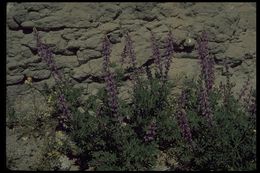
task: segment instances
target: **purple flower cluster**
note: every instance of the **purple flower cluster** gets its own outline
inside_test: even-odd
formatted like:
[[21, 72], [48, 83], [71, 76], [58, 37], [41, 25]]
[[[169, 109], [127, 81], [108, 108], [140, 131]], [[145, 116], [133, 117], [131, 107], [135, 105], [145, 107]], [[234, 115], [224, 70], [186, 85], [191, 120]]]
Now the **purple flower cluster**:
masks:
[[205, 116], [207, 120], [210, 126], [211, 124], [212, 126], [212, 112], [210, 106], [209, 98], [208, 93], [205, 88], [202, 87], [199, 93], [199, 111], [204, 118]]
[[118, 103], [117, 96], [118, 92], [116, 84], [114, 78], [114, 74], [109, 72], [105, 77], [106, 87], [107, 92], [108, 96], [108, 104], [114, 115], [118, 114], [117, 113]]
[[151, 141], [155, 138], [156, 134], [156, 131], [157, 127], [155, 121], [152, 121], [149, 125], [148, 129], [144, 137], [145, 142], [147, 142]]
[[126, 32], [125, 39], [125, 45], [123, 51], [121, 55], [121, 64], [125, 63], [125, 59], [126, 60], [128, 56], [129, 58], [129, 62], [132, 66], [133, 73], [129, 76], [131, 81], [135, 84], [139, 81], [139, 77], [143, 70], [142, 68], [137, 68], [137, 65], [136, 54], [134, 50], [133, 42], [129, 34], [127, 33]]
[[38, 31], [37, 32], [36, 28], [33, 28], [35, 37], [36, 37], [37, 47], [39, 56], [44, 60], [50, 69], [55, 81], [59, 87], [60, 91], [59, 93], [58, 100], [59, 111], [63, 112], [61, 113], [63, 114], [58, 117], [59, 121], [59, 125], [63, 128], [61, 129], [67, 130], [69, 127], [69, 120], [71, 117], [71, 115], [69, 109], [67, 105], [67, 102], [61, 89], [62, 88], [61, 86], [64, 81], [63, 82], [63, 78], [56, 65], [53, 59], [53, 55], [51, 49], [45, 44], [41, 42]]
[[111, 49], [111, 44], [108, 38], [107, 37], [106, 35], [103, 41], [102, 48], [102, 56], [104, 57], [103, 62], [103, 73], [106, 74], [108, 73], [106, 72], [109, 72], [110, 59]]
[[174, 41], [173, 36], [171, 31], [169, 31], [169, 32], [166, 39], [166, 45], [165, 60], [165, 79], [169, 78], [168, 77], [168, 73], [170, 68], [170, 66], [172, 62], [172, 56], [174, 52], [174, 43], [173, 45]]
[[[163, 60], [161, 54], [160, 56], [160, 52], [158, 44], [155, 37], [155, 33], [151, 31], [151, 40], [152, 46], [151, 44], [152, 50], [152, 56], [155, 61], [155, 63], [159, 72], [159, 74], [161, 78], [163, 77], [166, 79], [168, 75], [168, 72], [170, 68], [170, 65], [172, 61], [172, 57], [174, 50], [174, 41], [171, 30], [169, 33], [166, 39], [166, 50], [164, 55], [165, 59], [166, 60]], [[121, 55], [121, 64], [125, 63], [127, 57], [129, 57], [132, 65], [133, 69], [136, 69], [137, 62], [136, 61], [136, 55], [134, 51], [133, 44], [133, 42], [129, 34], [127, 32], [125, 38], [126, 43], [124, 47], [123, 51]], [[134, 79], [138, 78], [138, 72], [136, 71], [134, 71], [133, 78]], [[163, 65], [165, 68], [164, 77], [163, 75]]]
[[51, 49], [45, 44], [41, 42], [38, 31], [37, 32], [36, 28], [33, 28], [35, 37], [36, 39], [36, 44], [39, 56], [44, 60], [50, 69], [53, 76], [56, 82], [59, 83], [63, 81], [63, 78], [56, 65], [53, 59], [53, 55]]
[[201, 70], [201, 84], [202, 84], [199, 92], [198, 99], [199, 105], [198, 110], [202, 115], [202, 116], [206, 117], [209, 124], [210, 126], [212, 123], [212, 112], [210, 106], [209, 98], [209, 94], [214, 84], [214, 77], [215, 79], [214, 72], [214, 60], [211, 58], [210, 58], [208, 50], [208, 37], [206, 32], [202, 32], [202, 34], [198, 41], [198, 52], [200, 60]]
[[126, 58], [129, 57], [133, 68], [135, 69], [137, 65], [136, 55], [134, 50], [133, 43], [133, 42], [129, 34], [127, 33], [126, 32], [125, 38], [125, 42], [126, 42], [125, 46], [121, 55], [121, 61], [122, 65], [124, 63]]
[[178, 123], [181, 130], [182, 135], [185, 139], [186, 140], [190, 143], [192, 142], [192, 136], [191, 131], [189, 125], [188, 126], [187, 114], [185, 110], [185, 106], [187, 102], [187, 96], [186, 91], [183, 90], [179, 99], [177, 114]]
[[198, 41], [198, 52], [200, 60], [201, 70], [201, 74], [205, 83], [205, 84], [207, 91], [210, 91], [212, 88], [214, 84], [214, 77], [215, 79], [214, 70], [214, 59], [209, 56], [208, 47], [208, 37], [206, 32], [202, 32], [202, 34]]
[[58, 99], [59, 104], [58, 107], [59, 109], [62, 113], [63, 114], [58, 117], [59, 121], [59, 123], [61, 126], [61, 128], [65, 130], [69, 128], [69, 121], [68, 117], [72, 117], [71, 116], [66, 100], [64, 94], [61, 94]]
[[108, 38], [106, 36], [103, 41], [102, 50], [102, 54], [104, 58], [103, 65], [103, 69], [104, 77], [106, 85], [106, 89], [108, 96], [108, 105], [109, 107], [112, 111], [115, 116], [117, 113], [118, 104], [117, 95], [118, 94], [116, 82], [115, 83], [114, 77], [115, 77], [113, 73], [109, 71], [110, 57], [111, 49], [111, 45]]
[[154, 32], [151, 31], [151, 35], [152, 51], [152, 55], [155, 61], [156, 67], [157, 65], [157, 68], [159, 71], [160, 76], [162, 77], [163, 71], [163, 66], [161, 57], [158, 45], [156, 41], [155, 35]]

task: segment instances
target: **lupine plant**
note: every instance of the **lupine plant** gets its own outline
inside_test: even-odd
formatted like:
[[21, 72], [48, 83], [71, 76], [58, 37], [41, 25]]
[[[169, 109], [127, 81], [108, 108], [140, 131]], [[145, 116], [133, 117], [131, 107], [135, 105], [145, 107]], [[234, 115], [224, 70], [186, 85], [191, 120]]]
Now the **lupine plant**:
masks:
[[[104, 86], [96, 95], [90, 95], [85, 103], [81, 106], [87, 111], [79, 112], [76, 104], [72, 103], [78, 95], [72, 92], [59, 92], [57, 99], [57, 107], [60, 113], [57, 118], [64, 124], [70, 126], [70, 131], [63, 129], [71, 138], [80, 149], [74, 156], [78, 158], [78, 163], [82, 170], [89, 168], [96, 170], [115, 170], [120, 171], [143, 170], [154, 170], [158, 155], [162, 152], [175, 159], [177, 163], [168, 165], [171, 170], [251, 170], [255, 169], [256, 152], [255, 125], [256, 106], [255, 95], [252, 90], [246, 95], [246, 88], [242, 90], [239, 98], [244, 98], [245, 103], [235, 99], [229, 74], [225, 83], [218, 86], [214, 83], [215, 76], [214, 71], [214, 61], [208, 50], [208, 36], [206, 32], [202, 33], [197, 42], [198, 59], [201, 67], [201, 73], [198, 80], [185, 79], [182, 91], [178, 96], [172, 96], [173, 82], [169, 80], [169, 73], [173, 59], [175, 47], [174, 39], [171, 30], [166, 36], [163, 55], [159, 49], [159, 43], [156, 39], [156, 34], [151, 31], [151, 56], [155, 64], [155, 70], [147, 66], [138, 66], [136, 54], [134, 48], [134, 42], [131, 38], [131, 33], [125, 34], [125, 44], [121, 56], [121, 68], [126, 63], [131, 64], [131, 70], [127, 69], [122, 70], [129, 74], [133, 85], [130, 95], [130, 101], [127, 102], [119, 97], [119, 74], [111, 69], [112, 66], [110, 62], [112, 45], [106, 35], [102, 42], [103, 70]], [[50, 49], [40, 41], [37, 31], [35, 29], [38, 50], [39, 54], [49, 67], [58, 85], [63, 81], [55, 64]], [[226, 73], [230, 67], [225, 63]]]
[[58, 129], [65, 130], [65, 131], [70, 130], [71, 113], [69, 109], [67, 100], [66, 99], [65, 93], [68, 93], [67, 89], [69, 85], [65, 82], [65, 78], [62, 74], [61, 71], [59, 71], [57, 66], [53, 57], [53, 54], [51, 49], [48, 45], [43, 43], [41, 40], [39, 33], [35, 27], [33, 29], [36, 42], [36, 46], [37, 48], [38, 54], [41, 58], [46, 64], [51, 72], [52, 75], [55, 80], [56, 84], [57, 96], [56, 94], [57, 100], [58, 116], [57, 115], [58, 121], [58, 125], [59, 123]]
[[190, 128], [188, 122], [187, 118], [187, 114], [185, 110], [185, 107], [187, 103], [187, 95], [184, 90], [183, 90], [179, 99], [178, 107], [179, 109], [177, 113], [178, 123], [180, 127], [182, 134], [183, 138], [189, 142], [191, 145], [192, 143], [192, 136]]
[[136, 68], [137, 63], [136, 60], [136, 55], [134, 51], [133, 42], [129, 34], [127, 32], [125, 38], [126, 43], [124, 49], [122, 53], [122, 63], [124, 63], [124, 59], [128, 57], [126, 56], [129, 56], [131, 64], [132, 64], [132, 68]]
[[113, 116], [116, 116], [117, 114], [118, 105], [117, 96], [117, 87], [115, 82], [114, 75], [110, 70], [109, 68], [110, 64], [110, 59], [111, 48], [110, 43], [107, 37], [105, 37], [103, 43], [102, 51], [104, 59], [103, 66], [103, 72], [105, 80], [106, 85], [106, 89], [108, 97], [107, 103], [109, 107], [109, 108], [112, 112]]
[[34, 29], [34, 35], [36, 39], [36, 43], [38, 54], [42, 59], [46, 63], [50, 70], [52, 75], [57, 83], [63, 82], [63, 78], [55, 63], [51, 49], [47, 44], [42, 43], [41, 39], [38, 32], [36, 28], [34, 26], [33, 31]]
[[[192, 139], [192, 147], [186, 146], [186, 142], [180, 142], [174, 149], [170, 149], [171, 153], [181, 162], [179, 169], [184, 170], [248, 170], [255, 169], [255, 162], [256, 156], [255, 149], [256, 145], [255, 126], [255, 115], [249, 113], [240, 106], [241, 103], [235, 99], [232, 90], [233, 85], [230, 78], [229, 67], [226, 61], [224, 62], [226, 73], [226, 83], [219, 86], [214, 85], [213, 75], [214, 65], [211, 61], [207, 49], [206, 35], [204, 32], [198, 40], [198, 50], [200, 58], [201, 70], [200, 80], [194, 81], [186, 85], [186, 89], [188, 89], [188, 101], [184, 110], [182, 111], [184, 115], [187, 111], [187, 118], [189, 122]], [[186, 125], [181, 128], [185, 129]]]

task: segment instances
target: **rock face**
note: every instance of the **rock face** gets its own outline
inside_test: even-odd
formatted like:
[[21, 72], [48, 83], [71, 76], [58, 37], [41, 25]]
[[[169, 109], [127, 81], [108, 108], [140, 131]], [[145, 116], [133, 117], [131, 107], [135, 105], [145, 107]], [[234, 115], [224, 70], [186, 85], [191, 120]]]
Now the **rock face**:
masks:
[[[222, 66], [223, 58], [228, 58], [233, 69], [233, 77], [240, 82], [246, 79], [246, 75], [251, 75], [253, 80], [252, 82], [255, 86], [255, 81], [256, 39], [256, 9], [253, 3], [157, 3], [50, 3], [8, 3], [7, 14], [7, 87], [15, 85], [22, 85], [23, 75], [31, 76], [38, 79], [37, 81], [43, 83], [48, 81], [51, 76], [48, 71], [48, 67], [44, 64], [36, 53], [36, 48], [35, 41], [33, 37], [32, 28], [36, 27], [39, 31], [43, 41], [52, 47], [54, 55], [54, 59], [57, 63], [59, 68], [72, 72], [71, 78], [80, 83], [88, 79], [88, 83], [91, 82], [90, 74], [96, 76], [101, 74], [101, 65], [102, 61], [101, 52], [102, 38], [106, 34], [113, 45], [111, 61], [118, 63], [125, 43], [124, 37], [124, 33], [128, 31], [134, 42], [138, 65], [143, 64], [152, 56], [149, 30], [154, 31], [157, 36], [157, 40], [163, 45], [164, 39], [169, 29], [172, 29], [179, 51], [175, 53], [172, 68], [170, 71], [170, 77], [174, 78], [179, 73], [196, 74], [200, 70], [192, 71], [198, 68], [196, 46], [196, 39], [203, 29], [209, 33], [209, 46], [211, 55], [215, 58], [216, 64]], [[220, 66], [217, 71], [221, 71]]]
[[187, 76], [195, 77], [200, 73], [196, 45], [196, 41], [202, 30], [206, 30], [209, 35], [209, 50], [216, 63], [216, 81], [218, 82], [223, 79], [223, 59], [227, 58], [231, 68], [232, 76], [231, 80], [237, 84], [234, 90], [239, 91], [247, 77], [250, 76], [252, 87], [256, 88], [256, 8], [255, 3], [8, 3], [7, 8], [7, 65], [6, 69], [7, 77], [7, 96], [12, 100], [16, 100], [17, 96], [29, 93], [24, 83], [25, 76], [33, 76], [35, 86], [39, 87], [46, 83], [51, 86], [55, 84], [49, 69], [37, 54], [36, 45], [33, 35], [33, 27], [36, 27], [43, 41], [51, 47], [54, 55], [54, 59], [59, 69], [64, 71], [71, 79], [76, 87], [94, 83], [102, 84], [102, 80], [98, 80], [102, 75], [102, 58], [101, 54], [102, 40], [106, 34], [112, 44], [111, 61], [118, 64], [125, 44], [124, 34], [128, 31], [134, 43], [138, 66], [145, 64], [152, 57], [150, 31], [154, 31], [163, 54], [163, 44], [169, 30], [172, 30], [178, 49], [175, 53], [169, 74], [170, 79]]
[[17, 135], [17, 131], [16, 133], [10, 129], [6, 128], [6, 143], [7, 143], [6, 147], [6, 151], [8, 160], [6, 164], [8, 169], [13, 170], [32, 170], [32, 167], [36, 164], [39, 159], [40, 161], [41, 155], [40, 151], [44, 146], [44, 144], [42, 139], [23, 137], [22, 138]]

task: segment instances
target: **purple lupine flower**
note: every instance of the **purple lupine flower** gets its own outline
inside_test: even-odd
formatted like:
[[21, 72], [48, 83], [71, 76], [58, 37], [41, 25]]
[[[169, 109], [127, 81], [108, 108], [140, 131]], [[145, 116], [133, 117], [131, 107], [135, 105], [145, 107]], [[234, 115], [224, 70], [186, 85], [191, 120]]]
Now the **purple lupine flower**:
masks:
[[182, 135], [186, 141], [187, 140], [191, 145], [192, 140], [192, 136], [190, 128], [188, 122], [187, 115], [185, 109], [185, 107], [187, 103], [187, 96], [186, 91], [183, 90], [179, 99], [178, 106], [177, 114], [178, 124], [181, 130]]
[[[51, 71], [51, 73], [54, 78], [57, 85], [60, 86], [64, 82], [63, 79], [63, 78], [56, 65], [53, 59], [53, 55], [51, 49], [45, 44], [41, 42], [38, 31], [37, 32], [36, 28], [33, 28], [35, 37], [36, 37], [36, 44], [39, 56], [45, 61]], [[65, 130], [67, 130], [69, 127], [69, 120], [71, 117], [71, 115], [68, 107], [67, 102], [63, 93], [63, 91], [61, 91], [59, 92], [58, 101], [58, 107], [62, 114], [58, 117], [60, 126]]]
[[198, 40], [198, 51], [200, 62], [201, 68], [201, 72], [200, 76], [201, 80], [201, 84], [199, 93], [198, 98], [198, 112], [202, 114], [202, 116], [204, 116], [208, 122], [211, 127], [212, 123], [212, 113], [210, 105], [209, 96], [209, 94], [214, 84], [214, 77], [215, 79], [214, 72], [214, 60], [209, 56], [208, 47], [208, 37], [206, 32], [202, 32], [201, 36]]
[[184, 109], [180, 109], [178, 112], [177, 117], [178, 115], [178, 123], [180, 127], [182, 135], [186, 141], [187, 140], [190, 144], [192, 141], [192, 136], [190, 128], [188, 124], [187, 115], [185, 110]]
[[69, 128], [69, 119], [71, 118], [71, 114], [68, 107], [64, 94], [61, 94], [58, 98], [58, 107], [60, 112], [61, 110], [62, 114], [58, 117], [60, 126], [65, 130]]
[[114, 74], [109, 70], [110, 58], [111, 49], [111, 45], [108, 38], [106, 36], [103, 41], [102, 50], [102, 54], [104, 57], [103, 65], [103, 69], [104, 77], [106, 85], [106, 89], [108, 96], [108, 105], [109, 107], [112, 111], [115, 116], [117, 113], [118, 103], [117, 96], [118, 92], [116, 83], [114, 79]]
[[111, 48], [111, 44], [108, 38], [107, 37], [106, 35], [103, 41], [102, 48], [102, 56], [104, 57], [103, 66], [103, 73], [107, 73], [109, 70], [110, 60]]
[[58, 100], [60, 104], [58, 105], [60, 110], [62, 110], [62, 113], [63, 111], [66, 115], [69, 111], [68, 112], [68, 107], [66, 103], [64, 94], [61, 94], [58, 98]]
[[165, 79], [167, 79], [169, 70], [170, 68], [170, 66], [172, 62], [172, 56], [174, 52], [174, 40], [172, 34], [172, 33], [170, 30], [166, 39], [166, 45], [165, 60]]
[[155, 35], [154, 32], [151, 31], [151, 35], [152, 51], [153, 54], [152, 55], [155, 61], [155, 63], [157, 67], [157, 68], [159, 71], [160, 77], [162, 77], [163, 71], [162, 61], [158, 45], [156, 41]]
[[214, 70], [214, 59], [209, 56], [208, 45], [208, 37], [206, 32], [202, 32], [202, 34], [200, 38], [198, 40], [198, 52], [200, 60], [201, 70], [201, 74], [205, 83], [205, 85], [208, 93], [211, 90], [214, 84], [214, 77], [215, 79]]
[[149, 124], [148, 129], [144, 137], [145, 142], [151, 141], [155, 138], [156, 134], [156, 130], [157, 128], [156, 123], [157, 122], [153, 121]]
[[206, 118], [206, 119], [210, 126], [212, 125], [212, 112], [210, 106], [209, 98], [208, 93], [204, 87], [202, 86], [200, 90], [198, 98], [199, 104], [198, 110], [201, 115]]
[[125, 39], [125, 43], [126, 41], [124, 48], [124, 49], [121, 55], [121, 61], [122, 65], [124, 63], [126, 58], [129, 57], [133, 68], [135, 69], [137, 65], [136, 55], [134, 50], [133, 43], [133, 42], [129, 34], [127, 33], [126, 32]]
[[57, 83], [62, 82], [63, 80], [62, 76], [58, 70], [57, 66], [54, 61], [52, 52], [50, 48], [45, 44], [41, 42], [39, 34], [35, 27], [34, 29], [33, 27], [35, 38], [36, 36], [36, 44], [39, 56], [44, 60], [50, 69], [52, 74], [54, 78]]
[[117, 114], [118, 103], [117, 96], [118, 92], [116, 84], [114, 79], [114, 75], [110, 72], [108, 72], [108, 73], [105, 77], [106, 86], [106, 90], [108, 94], [108, 104], [114, 115]]

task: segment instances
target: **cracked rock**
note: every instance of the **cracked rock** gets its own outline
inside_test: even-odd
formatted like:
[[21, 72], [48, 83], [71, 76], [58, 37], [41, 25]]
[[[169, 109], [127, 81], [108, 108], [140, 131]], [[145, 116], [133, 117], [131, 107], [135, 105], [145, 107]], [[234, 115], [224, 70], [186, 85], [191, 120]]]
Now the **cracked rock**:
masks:
[[23, 75], [11, 76], [7, 75], [7, 82], [6, 80], [7, 84], [8, 85], [12, 85], [17, 84], [23, 81], [24, 76]]
[[77, 52], [77, 56], [79, 63], [79, 64], [83, 64], [89, 61], [89, 60], [96, 59], [101, 57], [101, 52], [99, 51], [94, 50], [90, 49], [84, 49], [86, 50], [81, 50]]

